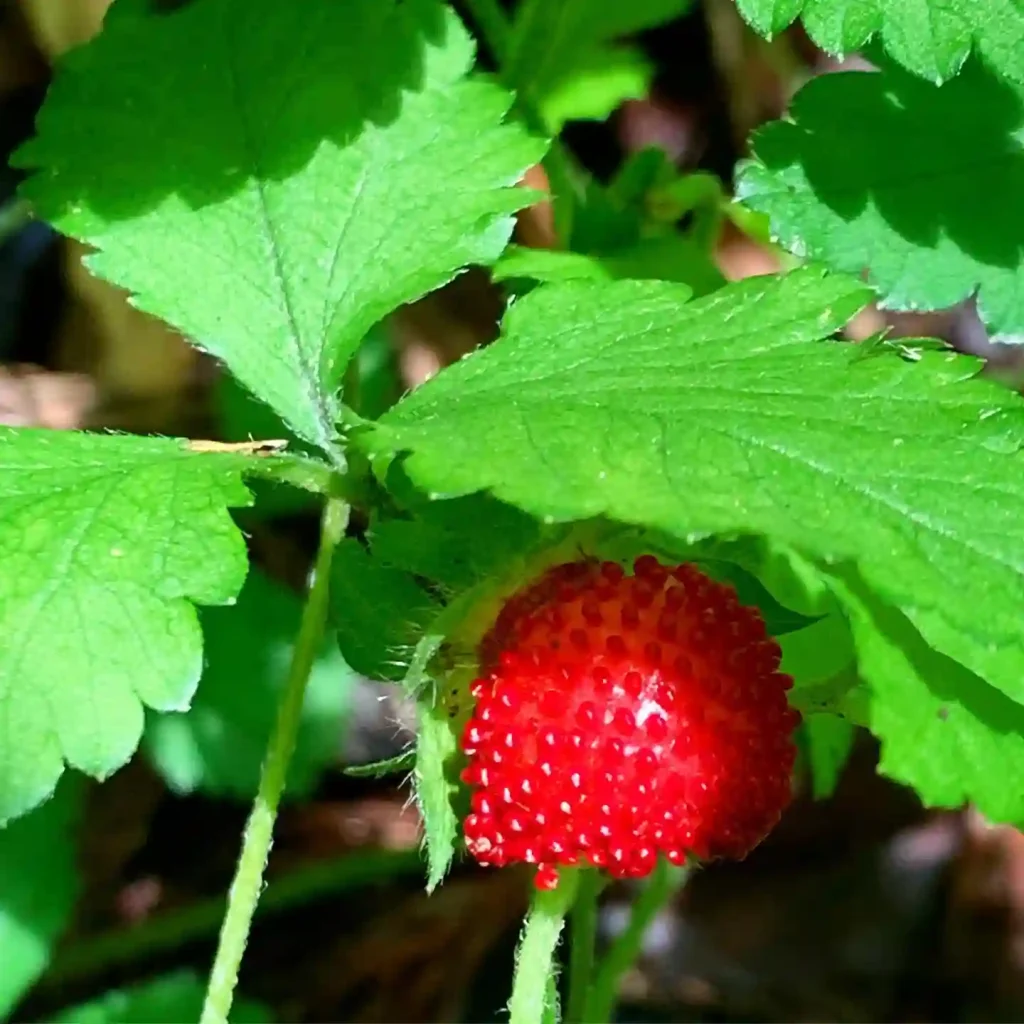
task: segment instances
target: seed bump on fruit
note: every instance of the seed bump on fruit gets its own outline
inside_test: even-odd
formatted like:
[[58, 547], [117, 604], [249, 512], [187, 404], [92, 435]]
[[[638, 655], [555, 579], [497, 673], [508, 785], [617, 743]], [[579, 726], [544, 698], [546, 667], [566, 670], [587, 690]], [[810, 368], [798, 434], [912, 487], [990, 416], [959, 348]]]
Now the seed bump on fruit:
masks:
[[774, 827], [788, 802], [795, 749], [791, 735], [800, 717], [786, 701], [791, 679], [778, 671], [781, 653], [757, 609], [740, 605], [732, 588], [710, 579], [693, 565], [665, 566], [651, 556], [642, 556], [628, 576], [619, 564], [589, 560], [559, 565], [508, 600], [480, 647], [481, 673], [470, 689], [476, 703], [461, 738], [468, 761], [462, 777], [472, 790], [471, 812], [463, 822], [466, 846], [480, 863], [495, 866], [523, 862], [537, 865], [536, 886], [554, 888], [560, 865], [592, 864], [617, 877], [639, 877], [651, 872], [660, 854], [676, 865], [690, 858], [743, 857]]

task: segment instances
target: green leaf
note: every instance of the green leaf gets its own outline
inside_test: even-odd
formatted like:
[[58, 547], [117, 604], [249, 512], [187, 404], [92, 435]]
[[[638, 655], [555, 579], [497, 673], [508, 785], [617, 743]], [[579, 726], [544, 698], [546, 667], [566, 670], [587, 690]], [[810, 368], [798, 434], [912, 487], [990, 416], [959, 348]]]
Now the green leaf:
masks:
[[679, 16], [690, 6], [692, 0], [636, 0], [629, 4], [611, 0], [532, 0], [521, 6], [512, 34], [509, 66], [518, 84], [535, 93], [541, 93], [551, 80], [558, 77], [563, 67], [578, 55], [603, 42], [609, 42], [656, 26]]
[[0, 1019], [4, 1019], [44, 970], [49, 960], [52, 946], [69, 922], [79, 887], [75, 864], [76, 848], [74, 833], [79, 811], [79, 789], [69, 780], [59, 786], [53, 797], [26, 817], [0, 830], [0, 964]]
[[833, 714], [812, 714], [803, 721], [804, 737], [808, 750], [813, 795], [816, 800], [825, 799], [833, 795], [852, 748], [856, 734], [855, 726], [846, 719]]
[[[189, 971], [179, 971], [121, 990], [112, 990], [97, 999], [65, 1010], [53, 1019], [54, 1024], [180, 1024], [184, 1021], [198, 1020], [202, 1010], [204, 987], [197, 976]], [[269, 1024], [273, 1017], [265, 1006], [252, 1000], [235, 998], [228, 1020], [237, 1024]]]
[[137, 305], [175, 325], [226, 363], [244, 385], [274, 408], [299, 435], [326, 448], [332, 444], [339, 407], [336, 392], [347, 364], [367, 330], [391, 310], [447, 282], [465, 265], [496, 260], [511, 232], [513, 211], [531, 202], [530, 192], [509, 188], [543, 151], [518, 128], [501, 124], [511, 98], [490, 82], [465, 79], [473, 60], [473, 43], [453, 13], [433, 1], [358, 0], [310, 5], [263, 0], [201, 0], [160, 16], [147, 14], [146, 0], [118, 0], [100, 36], [65, 59], [38, 119], [39, 136], [19, 152], [19, 165], [37, 169], [24, 193], [55, 227], [100, 249], [86, 260], [93, 272], [133, 292]]
[[[578, 40], [580, 36], [589, 40], [614, 39], [636, 34], [680, 17], [693, 6], [693, 0], [639, 0], [626, 4], [613, 0], [562, 0], [559, 26], [565, 35], [564, 44], [571, 49], [574, 38]], [[547, 58], [549, 63], [554, 62], [558, 54]]]
[[938, 89], [899, 71], [852, 72], [823, 76], [808, 83], [794, 99], [788, 120], [771, 123], [754, 135], [755, 160], [741, 169], [737, 192], [747, 205], [770, 216], [773, 234], [792, 251], [825, 261], [834, 268], [858, 273], [867, 268], [869, 280], [883, 292], [883, 305], [897, 310], [938, 309], [955, 304], [977, 291], [981, 316], [997, 332], [1024, 333], [1024, 149], [1024, 87], [1001, 82], [973, 61], [958, 78]]
[[1014, 781], [1024, 777], [1024, 709], [956, 662], [931, 648], [905, 615], [883, 602], [851, 569], [838, 569], [833, 583], [848, 612], [858, 649], [859, 671], [871, 690], [867, 725], [883, 744], [879, 769], [887, 776], [914, 787], [927, 807], [958, 807], [970, 800], [991, 820], [1024, 825], [1024, 790]]
[[[174, 791], [249, 799], [254, 795], [291, 657], [301, 612], [300, 599], [258, 571], [251, 571], [235, 608], [204, 609], [200, 616], [206, 643], [204, 672], [190, 710], [183, 715], [153, 715], [147, 724], [144, 746], [151, 760]], [[310, 792], [324, 769], [338, 758], [353, 678], [332, 637], [324, 642], [309, 679], [296, 747], [290, 763], [287, 793], [293, 796]]]
[[315, 456], [315, 449], [296, 435], [282, 420], [273, 409], [254, 395], [229, 373], [223, 373], [217, 382], [214, 393], [220, 428], [220, 434], [226, 442], [236, 443], [257, 440], [283, 440], [288, 442], [289, 448]]
[[357, 672], [377, 680], [402, 680], [415, 647], [427, 625], [439, 613], [439, 605], [409, 573], [385, 564], [373, 556], [354, 538], [347, 538], [337, 546], [332, 562], [330, 595], [332, 623], [337, 631], [340, 648], [346, 662]]
[[369, 536], [374, 556], [387, 564], [441, 584], [452, 591], [462, 590], [499, 571], [512, 560], [527, 551], [538, 542], [540, 534], [539, 523], [517, 509], [483, 494], [475, 494], [453, 500], [425, 502], [414, 510], [414, 519], [383, 519], [372, 527]]
[[495, 281], [526, 279], [547, 283], [581, 280], [610, 280], [614, 276], [605, 262], [598, 258], [576, 252], [541, 249], [510, 245], [493, 269], [492, 276]]
[[358, 440], [366, 450], [385, 460], [406, 450], [405, 470], [422, 489], [456, 495], [483, 489], [543, 520], [579, 520], [601, 515], [683, 537], [760, 533], [814, 558], [855, 559], [872, 586], [908, 613], [930, 642], [1024, 702], [1024, 651], [1019, 644], [1024, 548], [1024, 479], [1016, 453], [1024, 442], [1024, 402], [985, 379], [975, 379], [978, 361], [951, 353], [922, 351], [911, 359], [895, 345], [856, 346], [819, 340], [844, 323], [869, 296], [858, 283], [807, 268], [788, 275], [747, 280], [685, 305], [685, 290], [658, 282], [575, 283], [539, 288], [511, 306], [499, 342], [448, 369], [408, 396]]
[[640, 0], [626, 5], [617, 0], [536, 0], [521, 5], [511, 36], [506, 72], [519, 90], [533, 99], [551, 131], [558, 131], [567, 119], [604, 119], [624, 100], [644, 96], [649, 88], [652, 69], [640, 51], [634, 47], [609, 45], [617, 40], [678, 17], [691, 5], [691, 0]]
[[493, 275], [495, 280], [529, 279], [545, 283], [553, 283], [578, 280], [613, 280], [624, 279], [673, 281], [690, 286], [696, 295], [707, 294], [724, 284], [724, 279], [713, 263], [706, 247], [677, 231], [669, 234], [641, 239], [631, 245], [610, 252], [585, 255], [581, 253], [510, 246], [495, 267]]
[[1024, 83], [1024, 9], [1019, 0], [736, 0], [740, 12], [756, 30], [769, 37], [782, 31], [800, 14], [805, 28], [815, 43], [832, 54], [845, 55], [862, 48], [872, 35], [879, 34], [889, 55], [915, 74], [937, 83], [956, 74], [973, 45], [991, 67], [1005, 77]]
[[648, 93], [654, 69], [640, 50], [631, 46], [612, 46], [599, 44], [579, 54], [571, 65], [562, 68], [539, 101], [539, 109], [544, 122], [553, 132], [561, 129], [568, 120], [605, 120], [626, 100], [644, 98]]
[[178, 440], [0, 428], [0, 637], [0, 821], [25, 812], [50, 794], [66, 763], [99, 779], [108, 776], [133, 754], [143, 730], [143, 705], [162, 711], [185, 710], [201, 675], [203, 643], [193, 603], [229, 604], [244, 582], [248, 562], [244, 543], [227, 510], [251, 501], [240, 474], [252, 460], [232, 453], [195, 453]]

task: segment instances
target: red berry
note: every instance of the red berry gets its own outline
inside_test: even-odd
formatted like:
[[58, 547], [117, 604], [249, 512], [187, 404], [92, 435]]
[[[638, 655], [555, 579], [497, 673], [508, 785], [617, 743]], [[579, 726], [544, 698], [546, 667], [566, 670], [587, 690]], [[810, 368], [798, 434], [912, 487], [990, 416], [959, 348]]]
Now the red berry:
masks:
[[671, 569], [644, 555], [628, 577], [617, 564], [585, 561], [559, 565], [508, 600], [481, 646], [481, 677], [474, 683], [475, 707], [461, 739], [469, 762], [462, 777], [475, 791], [464, 829], [467, 846], [478, 862], [491, 865], [525, 862], [538, 865], [537, 886], [552, 888], [558, 866], [590, 862], [619, 878], [648, 875], [660, 854], [678, 865], [688, 858], [743, 857], [772, 829], [788, 802], [795, 749], [791, 734], [800, 717], [786, 702], [792, 679], [778, 672], [780, 648], [767, 634], [759, 610], [740, 605], [733, 590], [686, 564]]

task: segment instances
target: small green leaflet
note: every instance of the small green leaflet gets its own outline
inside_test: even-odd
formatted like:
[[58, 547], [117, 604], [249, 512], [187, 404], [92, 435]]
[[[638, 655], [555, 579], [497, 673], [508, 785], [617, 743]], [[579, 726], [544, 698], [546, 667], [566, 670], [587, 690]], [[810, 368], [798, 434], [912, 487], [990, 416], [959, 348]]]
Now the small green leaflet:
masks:
[[853, 746], [857, 730], [848, 720], [832, 714], [813, 714], [806, 717], [803, 723], [803, 739], [809, 762], [813, 795], [816, 800], [828, 798], [834, 793]]
[[405, 676], [416, 646], [426, 627], [438, 614], [440, 606], [411, 574], [388, 565], [373, 556], [355, 538], [346, 538], [338, 546], [331, 562], [330, 614], [344, 660], [356, 671], [372, 679], [398, 681]]
[[244, 543], [227, 510], [251, 501], [240, 474], [252, 460], [232, 453], [194, 453], [177, 440], [0, 428], [0, 673], [0, 822], [25, 812], [50, 794], [66, 763], [99, 779], [108, 776], [131, 756], [143, 731], [143, 705], [168, 712], [187, 708], [202, 669], [202, 641], [193, 603], [229, 604], [243, 584], [248, 562]]
[[454, 855], [459, 828], [458, 817], [453, 806], [456, 784], [449, 776], [449, 761], [458, 755], [457, 738], [442, 707], [431, 708], [421, 703], [419, 710], [419, 721], [414, 776], [416, 796], [424, 822], [424, 834], [428, 863], [427, 892], [433, 891], [447, 873]]
[[695, 294], [706, 294], [723, 285], [724, 279], [713, 263], [706, 247], [678, 232], [641, 239], [635, 244], [615, 252], [588, 255], [576, 252], [534, 249], [510, 245], [494, 268], [493, 279], [499, 281], [531, 280], [548, 283], [578, 280], [648, 279], [676, 281], [692, 288]]
[[552, 133], [560, 131], [569, 120], [603, 120], [613, 113], [621, 104], [630, 99], [641, 100], [647, 95], [653, 76], [653, 66], [638, 47], [624, 45], [603, 45], [576, 55], [572, 65], [563, 69], [560, 74], [549, 86], [538, 106], [544, 123]]
[[736, 0], [741, 14], [756, 30], [769, 37], [782, 31], [801, 14], [804, 26], [814, 42], [832, 54], [844, 55], [860, 49], [874, 34], [879, 33], [889, 55], [912, 72], [936, 83], [955, 75], [973, 45], [995, 72], [1024, 84], [1024, 7], [1019, 0]]
[[99, 37], [65, 59], [38, 118], [39, 135], [18, 153], [19, 166], [38, 170], [25, 186], [25, 196], [59, 229], [100, 249], [87, 263], [97, 274], [131, 291], [138, 306], [167, 320], [228, 364], [233, 373], [305, 439], [329, 448], [336, 434], [337, 389], [349, 360], [369, 328], [393, 309], [450, 280], [463, 266], [497, 259], [512, 229], [512, 212], [532, 201], [530, 192], [510, 188], [542, 154], [543, 146], [503, 120], [512, 98], [490, 82], [465, 79], [473, 61], [473, 43], [454, 14], [434, 0], [356, 0], [310, 4], [257, 0], [197, 0], [165, 15], [149, 15], [147, 0], [117, 0]]
[[[681, 174], [661, 150], [650, 147], [630, 155], [607, 185], [591, 181], [573, 213], [569, 252], [509, 248], [495, 267], [495, 278], [530, 277], [543, 282], [588, 278], [620, 278], [669, 280], [688, 285], [696, 295], [707, 294], [727, 283], [711, 256], [721, 229], [721, 212], [725, 205], [721, 183], [713, 175], [702, 173]], [[682, 232], [677, 225], [688, 214], [691, 224]]]
[[[261, 768], [293, 650], [301, 609], [298, 597], [257, 570], [251, 570], [235, 607], [201, 609], [200, 618], [205, 644], [205, 666], [196, 694], [186, 714], [153, 715], [147, 724], [143, 748], [174, 791], [251, 799], [256, 793]], [[332, 637], [325, 640], [309, 677], [296, 746], [289, 767], [288, 794], [294, 796], [312, 790], [326, 766], [338, 759], [353, 679]]]
[[369, 538], [374, 557], [387, 564], [441, 584], [453, 593], [463, 590], [490, 576], [502, 574], [510, 562], [527, 552], [540, 541], [541, 531], [538, 522], [516, 508], [502, 503], [485, 494], [474, 494], [448, 501], [426, 501], [414, 509], [410, 518], [384, 518], [371, 526]]
[[762, 534], [818, 559], [855, 559], [871, 586], [909, 614], [928, 639], [1016, 699], [1024, 701], [1024, 653], [1019, 642], [1024, 583], [1024, 476], [1015, 455], [1024, 440], [1024, 402], [976, 374], [978, 361], [946, 352], [917, 351], [912, 359], [893, 345], [856, 346], [820, 340], [845, 323], [870, 295], [859, 283], [808, 267], [786, 276], [750, 279], [685, 305], [686, 291], [661, 282], [576, 282], [539, 288], [511, 306], [498, 343], [452, 366], [409, 396], [359, 438], [366, 450], [385, 460], [406, 451], [405, 470], [422, 489], [455, 495], [484, 489], [544, 520], [578, 520], [601, 515], [679, 536]]
[[[179, 971], [124, 989], [110, 991], [93, 1001], [70, 1008], [53, 1018], [54, 1024], [172, 1024], [199, 1019], [202, 1010], [205, 985], [192, 971]], [[227, 1019], [234, 1024], [269, 1024], [273, 1017], [265, 1006], [252, 1000], [237, 997]]]
[[510, 245], [495, 266], [492, 275], [495, 281], [526, 279], [547, 283], [587, 279], [600, 280], [612, 280], [616, 275], [605, 261], [582, 253], [532, 248], [515, 245]]
[[569, 119], [605, 119], [623, 100], [643, 97], [647, 92], [653, 70], [640, 50], [617, 41], [680, 16], [691, 4], [691, 0], [635, 0], [631, 4], [613, 0], [535, 0], [520, 4], [511, 36], [506, 71], [511, 82], [534, 101], [552, 132], [557, 130]]
[[70, 921], [79, 886], [76, 870], [75, 830], [80, 804], [79, 780], [66, 779], [62, 782], [53, 797], [24, 818], [0, 829], [0, 964], [0, 1019], [5, 1020], [23, 995], [43, 972], [49, 960], [52, 946]]
[[460, 756], [456, 735], [444, 703], [438, 699], [428, 667], [442, 646], [444, 635], [438, 631], [423, 636], [417, 644], [404, 683], [408, 691], [419, 695], [417, 740], [413, 776], [416, 800], [422, 814], [427, 858], [427, 892], [433, 891], [446, 875], [454, 857], [459, 828], [459, 818], [454, 805], [459, 785], [452, 774], [452, 761]]
[[932, 649], [905, 616], [880, 600], [850, 569], [838, 570], [833, 582], [837, 593], [847, 609], [857, 644], [859, 669], [870, 690], [868, 725], [882, 743], [880, 770], [890, 777], [913, 787], [928, 807], [959, 807], [969, 800], [994, 821], [1024, 825], [1024, 791], [1017, 781], [1024, 777], [1024, 709], [956, 662]]
[[[754, 160], [741, 168], [737, 193], [747, 206], [770, 216], [772, 232], [789, 250], [827, 262], [833, 268], [859, 274], [865, 267], [889, 309], [944, 309], [978, 292], [979, 312], [995, 332], [1024, 335], [1024, 86], [1000, 81], [973, 60], [956, 79], [938, 89], [897, 69], [827, 75], [809, 82], [796, 96], [787, 120], [774, 122], [754, 134]], [[1019, 62], [1024, 69], [1024, 43]]]

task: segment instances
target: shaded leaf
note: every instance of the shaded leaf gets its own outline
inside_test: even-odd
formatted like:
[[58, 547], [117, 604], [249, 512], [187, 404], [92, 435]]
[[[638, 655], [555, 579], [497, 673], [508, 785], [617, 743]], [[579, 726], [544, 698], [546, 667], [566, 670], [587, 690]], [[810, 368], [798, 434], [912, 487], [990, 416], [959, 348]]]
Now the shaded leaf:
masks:
[[[868, 279], [880, 289], [884, 306], [899, 310], [942, 309], [978, 293], [979, 313], [996, 332], [1024, 334], [1024, 88], [1000, 81], [972, 61], [956, 79], [938, 89], [898, 70], [838, 73], [812, 80], [795, 97], [787, 120], [770, 123], [754, 135], [755, 161], [741, 168], [737, 193], [749, 207], [769, 215], [773, 234], [796, 253], [825, 261], [833, 268], [857, 273], [867, 269]], [[979, 202], [993, 214], [979, 216]]]
[[540, 530], [537, 522], [514, 507], [500, 502], [486, 494], [474, 494], [452, 500], [424, 502], [413, 509], [413, 517], [406, 519], [382, 519], [371, 528], [370, 539], [373, 556], [390, 565], [439, 583], [454, 591], [466, 588], [486, 577], [498, 573], [511, 560], [527, 551], [538, 541]]
[[339, 544], [332, 560], [330, 596], [332, 621], [344, 659], [355, 671], [377, 680], [400, 680], [405, 676], [414, 649], [426, 626], [438, 614], [439, 606], [408, 572], [390, 566], [373, 556], [355, 539], [349, 537]]
[[993, 821], [1024, 825], [1024, 790], [1009, 781], [1024, 777], [1024, 709], [961, 665], [931, 648], [907, 617], [878, 598], [851, 569], [839, 569], [834, 579], [836, 590], [848, 612], [857, 645], [859, 671], [869, 688], [868, 725], [883, 745], [878, 769], [884, 774], [915, 789], [927, 807], [958, 807], [970, 800]]

